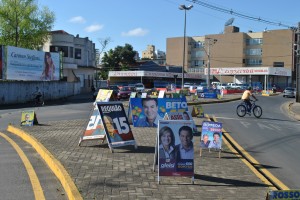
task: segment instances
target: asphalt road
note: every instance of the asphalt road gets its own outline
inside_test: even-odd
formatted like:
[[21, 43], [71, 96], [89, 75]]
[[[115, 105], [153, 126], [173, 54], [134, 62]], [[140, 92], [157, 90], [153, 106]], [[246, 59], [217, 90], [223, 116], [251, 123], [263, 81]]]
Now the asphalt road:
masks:
[[205, 114], [207, 114], [216, 116], [218, 122], [222, 122], [225, 129], [246, 151], [283, 183], [291, 189], [295, 189], [300, 188], [300, 157], [298, 148], [300, 144], [300, 123], [289, 117], [283, 105], [291, 99], [282, 98], [282, 95], [269, 97], [259, 96], [259, 101], [256, 103], [263, 108], [263, 115], [259, 120], [253, 116], [246, 115], [245, 117], [241, 118], [236, 115], [236, 107], [239, 103], [238, 101], [228, 103], [203, 105]]

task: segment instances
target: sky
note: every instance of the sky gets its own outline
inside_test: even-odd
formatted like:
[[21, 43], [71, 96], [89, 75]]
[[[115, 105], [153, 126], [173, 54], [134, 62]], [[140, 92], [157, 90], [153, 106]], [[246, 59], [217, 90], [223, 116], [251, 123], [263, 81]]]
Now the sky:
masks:
[[100, 41], [109, 37], [110, 41], [104, 52], [119, 46], [132, 45], [134, 50], [139, 52], [140, 58], [143, 51], [147, 49], [147, 45], [154, 45], [156, 49], [166, 52], [166, 42], [167, 38], [178, 37], [183, 37], [184, 33], [184, 11], [179, 9], [179, 5], [193, 5], [192, 9], [186, 12], [186, 36], [202, 36], [210, 34], [219, 34], [223, 32], [225, 23], [230, 19], [234, 18], [232, 25], [240, 28], [240, 32], [247, 32], [250, 30], [254, 32], [261, 32], [265, 30], [284, 29], [288, 29], [283, 26], [266, 24], [255, 20], [249, 20], [202, 6], [198, 2], [203, 2], [213, 6], [238, 13], [255, 18], [258, 18], [280, 24], [297, 27], [300, 20], [300, 0], [253, 0], [249, 1], [241, 0], [205, 0], [193, 2], [192, 0], [86, 0], [37, 0], [39, 7], [47, 6], [55, 15], [55, 21], [53, 30], [63, 30], [75, 36], [79, 34], [80, 37], [87, 37], [95, 43], [96, 48], [101, 49]]

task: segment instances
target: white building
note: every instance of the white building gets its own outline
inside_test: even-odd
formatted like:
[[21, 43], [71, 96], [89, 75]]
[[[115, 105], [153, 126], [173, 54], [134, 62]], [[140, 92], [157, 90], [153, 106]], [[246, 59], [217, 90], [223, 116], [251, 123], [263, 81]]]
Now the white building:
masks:
[[78, 35], [74, 36], [62, 30], [52, 31], [49, 38], [48, 42], [43, 45], [42, 50], [48, 52], [62, 52], [62, 61], [63, 75], [64, 79], [69, 82], [80, 81], [81, 85], [81, 91], [83, 92], [90, 91], [91, 85], [94, 79], [95, 72], [96, 68], [96, 54], [95, 43], [88, 39], [88, 37], [82, 38]]

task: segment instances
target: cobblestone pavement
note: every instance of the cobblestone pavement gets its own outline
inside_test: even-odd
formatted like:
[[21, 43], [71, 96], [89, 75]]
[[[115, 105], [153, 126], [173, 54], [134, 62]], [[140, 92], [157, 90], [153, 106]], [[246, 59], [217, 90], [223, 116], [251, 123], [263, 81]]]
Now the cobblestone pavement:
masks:
[[[138, 150], [131, 146], [115, 148], [112, 154], [106, 142], [102, 143], [98, 141], [86, 141], [82, 142], [81, 146], [78, 146], [79, 139], [83, 134], [87, 125], [88, 119], [83, 120], [71, 120], [52, 122], [31, 127], [22, 127], [21, 129], [34, 137], [48, 149], [61, 163], [72, 178], [83, 198], [87, 200], [98, 199], [221, 199], [251, 199], [256, 200], [265, 199], [268, 191], [268, 186], [264, 183], [224, 144], [220, 159], [217, 152], [202, 151], [202, 157], [199, 156], [199, 149], [200, 135], [194, 136], [195, 150], [195, 176], [194, 184], [191, 184], [191, 178], [181, 177], [161, 177], [159, 185], [157, 181], [157, 171], [153, 171], [156, 132], [156, 128], [143, 128], [131, 127], [136, 141], [138, 145]], [[195, 122], [200, 130], [203, 119], [199, 118], [194, 118]]]

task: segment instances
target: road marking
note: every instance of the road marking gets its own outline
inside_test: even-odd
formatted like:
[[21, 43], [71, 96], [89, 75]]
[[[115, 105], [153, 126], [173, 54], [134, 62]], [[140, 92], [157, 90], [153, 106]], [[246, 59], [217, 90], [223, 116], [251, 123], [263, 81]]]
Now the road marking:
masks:
[[240, 121], [240, 122], [245, 128], [249, 128], [250, 125], [251, 127], [251, 123], [244, 121]]
[[52, 171], [56, 176], [62, 185], [69, 199], [74, 200], [81, 200], [83, 199], [71, 177], [70, 177], [68, 173], [61, 163], [37, 140], [24, 131], [10, 124], [6, 130], [20, 137], [25, 141], [29, 143], [39, 154], [44, 160]]
[[23, 162], [31, 182], [34, 194], [36, 200], [44, 200], [45, 198], [41, 185], [37, 176], [34, 169], [29, 160], [23, 151], [18, 145], [17, 143], [16, 143], [10, 138], [4, 134], [0, 132], [0, 136], [1, 136], [9, 142], [14, 148], [17, 152]]
[[[276, 189], [273, 185], [269, 180], [270, 180], [277, 185], [280, 189], [281, 190], [289, 190], [289, 188], [278, 179], [271, 173], [266, 169], [257, 161], [233, 139], [227, 131], [223, 128], [222, 129], [223, 133], [225, 133], [226, 137], [223, 138], [225, 139], [224, 141], [231, 150], [242, 158], [241, 160], [249, 167], [251, 171], [253, 171], [256, 176], [262, 180], [262, 182], [266, 183], [267, 185], [271, 185], [273, 186], [269, 188], [272, 190]], [[242, 155], [241, 155], [233, 148], [229, 142], [229, 141], [237, 148]], [[214, 115], [213, 118], [216, 123], [217, 121]], [[253, 166], [259, 166], [259, 169], [257, 169]], [[226, 138], [227, 136], [228, 140], [227, 142]], [[261, 174], [264, 174], [266, 177], [265, 177]], [[269, 178], [267, 180], [266, 176], [267, 177]], [[261, 173], [258, 172], [260, 171]]]

